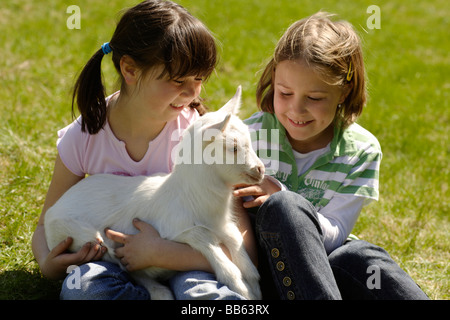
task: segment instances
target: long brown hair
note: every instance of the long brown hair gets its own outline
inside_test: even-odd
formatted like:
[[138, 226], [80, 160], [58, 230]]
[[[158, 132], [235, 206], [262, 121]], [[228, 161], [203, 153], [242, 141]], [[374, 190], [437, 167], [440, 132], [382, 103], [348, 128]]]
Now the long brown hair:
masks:
[[333, 15], [323, 12], [319, 12], [310, 17], [297, 21], [290, 26], [278, 42], [273, 56], [265, 68], [258, 83], [256, 96], [259, 108], [263, 111], [273, 113], [274, 109], [273, 103], [274, 93], [273, 81], [276, 67], [281, 61], [302, 59], [311, 66], [322, 78], [328, 84], [342, 86], [351, 84], [352, 88], [341, 107], [337, 109], [336, 119], [338, 124], [346, 127], [355, 121], [361, 113], [366, 102], [365, 70], [360, 40], [350, 23], [343, 21], [331, 21]]
[[[155, 66], [164, 65], [164, 70], [158, 78], [168, 76], [171, 80], [188, 76], [202, 76], [205, 80], [212, 74], [217, 62], [217, 52], [215, 40], [204, 24], [194, 17], [183, 7], [170, 1], [154, 0], [147, 0], [127, 10], [121, 18], [109, 43], [112, 53], [112, 60], [117, 71], [121, 77], [120, 62], [121, 58], [126, 55], [132, 58], [141, 70], [143, 75]], [[72, 110], [74, 114], [74, 105], [75, 99], [82, 118], [82, 131], [94, 134], [101, 130], [106, 122], [107, 108], [105, 98], [105, 90], [102, 79], [101, 70], [101, 63], [105, 54], [100, 48], [87, 63], [81, 72], [74, 86], [72, 101]], [[196, 99], [190, 104], [202, 113], [204, 108], [200, 100]], [[121, 90], [125, 90], [124, 82], [121, 78]]]

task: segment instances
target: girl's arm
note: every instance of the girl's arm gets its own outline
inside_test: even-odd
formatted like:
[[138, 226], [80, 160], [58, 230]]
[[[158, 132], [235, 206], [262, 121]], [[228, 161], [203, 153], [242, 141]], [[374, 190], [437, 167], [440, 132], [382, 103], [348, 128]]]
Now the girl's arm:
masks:
[[70, 172], [63, 163], [58, 155], [55, 162], [54, 172], [41, 215], [39, 219], [38, 224], [32, 238], [32, 251], [40, 267], [43, 274], [47, 277], [53, 279], [62, 279], [66, 274], [68, 266], [75, 265], [95, 259], [99, 259], [104, 252], [101, 252], [99, 246], [91, 246], [91, 244], [87, 244], [76, 253], [65, 253], [72, 243], [72, 239], [68, 238], [57, 246], [51, 251], [49, 250], [45, 236], [44, 222], [45, 212], [72, 186], [84, 178]]
[[[318, 212], [318, 216], [321, 227], [324, 234], [324, 244], [327, 254], [331, 252], [345, 241], [353, 228], [364, 204], [367, 204], [368, 199], [352, 194], [335, 194], [328, 204]], [[273, 180], [266, 177], [260, 185], [249, 186], [245, 186], [234, 191], [234, 196], [253, 196], [255, 200], [249, 201], [244, 203], [244, 207], [248, 208], [252, 207], [259, 206], [272, 194], [280, 190], [280, 185], [276, 184]]]
[[[128, 271], [133, 271], [138, 270], [152, 266], [179, 271], [184, 271], [199, 270], [213, 273], [214, 272], [206, 258], [198, 251], [186, 244], [172, 241], [161, 238], [157, 230], [150, 225], [135, 218], [132, 223], [140, 232], [134, 235], [128, 235], [109, 229], [106, 231], [106, 235], [112, 240], [125, 245], [116, 249], [115, 254], [126, 267]], [[238, 225], [244, 240], [244, 245], [253, 263], [257, 266], [257, 249], [249, 217], [245, 209], [235, 213], [238, 218]], [[225, 246], [221, 247], [230, 259], [229, 251]]]
[[351, 232], [355, 224], [364, 205], [368, 203], [369, 199], [351, 194], [337, 194], [333, 196], [328, 204], [318, 212], [318, 217], [324, 236], [324, 245], [327, 253], [331, 253], [335, 249], [343, 244]]

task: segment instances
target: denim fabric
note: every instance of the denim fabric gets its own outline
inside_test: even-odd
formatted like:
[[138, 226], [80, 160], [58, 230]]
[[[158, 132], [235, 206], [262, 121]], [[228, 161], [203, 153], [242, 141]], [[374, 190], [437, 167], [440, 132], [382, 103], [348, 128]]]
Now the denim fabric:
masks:
[[[116, 264], [104, 261], [85, 263], [79, 267], [78, 271], [74, 270], [67, 276], [63, 283], [60, 295], [60, 299], [65, 300], [146, 300], [150, 299], [149, 293], [145, 288], [134, 283], [128, 273], [122, 269]], [[72, 282], [77, 275], [75, 272], [79, 272], [80, 280], [78, 289]]]
[[274, 279], [272, 285], [277, 289], [279, 299], [286, 299], [429, 299], [426, 295], [409, 276], [391, 258], [385, 250], [365, 241], [357, 240], [348, 241], [328, 256], [324, 248], [322, 232], [315, 208], [299, 194], [289, 191], [277, 192], [267, 199], [256, 213], [255, 230], [261, 249], [260, 262], [260, 271], [262, 279], [263, 296], [267, 296], [267, 292], [264, 288], [270, 288], [270, 279]]
[[201, 271], [192, 271], [188, 272], [182, 272], [178, 273], [169, 280], [170, 286], [175, 296], [175, 300], [245, 300], [244, 297], [232, 291], [226, 286], [218, 282], [213, 274]]
[[297, 299], [313, 300], [318, 299], [341, 299], [340, 293], [332, 272], [323, 243], [322, 231], [315, 211], [310, 202], [297, 194], [289, 191], [277, 192], [267, 199], [257, 212], [255, 229], [258, 240], [264, 255], [259, 257], [261, 263], [267, 263], [280, 298], [292, 300]]
[[362, 240], [352, 240], [339, 247], [329, 255], [329, 259], [334, 275], [344, 299], [357, 299], [361, 300], [366, 299], [393, 300], [428, 300], [429, 298], [412, 279], [389, 255], [385, 250], [377, 246]]
[[[323, 243], [323, 236], [315, 208], [299, 194], [288, 191], [283, 191], [270, 196], [253, 217], [253, 223], [259, 244], [259, 269], [261, 276], [261, 287], [264, 299], [372, 299], [409, 299], [429, 299], [426, 295], [409, 276], [391, 258], [385, 250], [363, 240], [353, 240], [347, 242], [327, 256]], [[129, 275], [115, 264], [101, 261], [88, 263], [79, 267], [80, 279], [80, 289], [74, 288], [73, 277], [75, 271], [68, 275], [62, 286], [61, 299], [151, 299], [146, 289], [134, 283]], [[169, 282], [176, 299], [183, 300], [239, 300], [244, 298], [218, 282], [213, 274], [199, 271], [177, 273]]]
[[[151, 298], [147, 290], [143, 287], [135, 283], [127, 272], [123, 270], [116, 264], [104, 261], [85, 263], [79, 267], [78, 270], [73, 270], [66, 278], [63, 283], [60, 295], [60, 299], [65, 300], [147, 300]], [[199, 271], [179, 272], [169, 280], [170, 286], [177, 300], [243, 300], [244, 298], [216, 280], [214, 275], [206, 272]]]

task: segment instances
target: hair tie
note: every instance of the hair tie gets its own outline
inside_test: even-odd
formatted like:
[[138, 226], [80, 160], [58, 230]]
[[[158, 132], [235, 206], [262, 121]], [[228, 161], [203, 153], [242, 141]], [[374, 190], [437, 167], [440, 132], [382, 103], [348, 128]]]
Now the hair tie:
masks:
[[101, 47], [104, 54], [105, 55], [110, 54], [108, 53], [112, 52], [112, 50], [109, 44], [109, 42], [105, 42], [107, 43], [104, 43]]

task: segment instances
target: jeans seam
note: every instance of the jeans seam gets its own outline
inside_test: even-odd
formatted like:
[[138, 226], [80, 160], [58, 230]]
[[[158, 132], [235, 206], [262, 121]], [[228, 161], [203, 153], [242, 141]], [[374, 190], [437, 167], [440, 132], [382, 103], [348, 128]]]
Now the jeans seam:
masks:
[[[266, 254], [269, 261], [270, 270], [276, 286], [282, 299], [286, 299], [287, 295], [289, 291], [293, 291], [297, 298], [301, 298], [301, 294], [299, 289], [294, 281], [294, 277], [290, 266], [286, 257], [284, 248], [280, 239], [279, 233], [263, 232], [259, 234], [263, 243], [264, 242], [266, 248], [265, 249]], [[279, 251], [279, 256], [275, 258], [271, 255], [271, 250], [276, 247]], [[292, 283], [288, 286], [284, 286], [283, 280], [285, 277], [289, 277]], [[284, 269], [281, 271], [277, 269], [277, 263], [281, 261], [284, 265]]]

